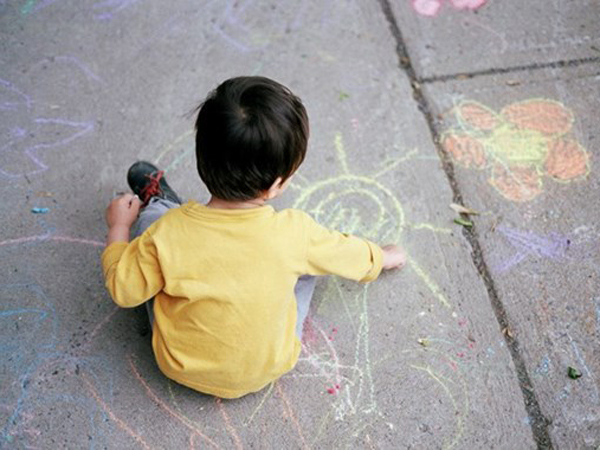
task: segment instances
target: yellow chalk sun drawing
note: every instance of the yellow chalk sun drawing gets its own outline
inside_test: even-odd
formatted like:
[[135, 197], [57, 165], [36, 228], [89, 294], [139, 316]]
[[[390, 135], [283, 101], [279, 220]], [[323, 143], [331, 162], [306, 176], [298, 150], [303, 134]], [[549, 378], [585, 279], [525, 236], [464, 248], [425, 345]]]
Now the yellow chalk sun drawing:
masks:
[[[335, 147], [342, 174], [316, 182], [309, 182], [301, 177], [297, 177], [305, 187], [297, 183], [291, 185], [301, 193], [292, 206], [310, 213], [322, 225], [366, 238], [380, 244], [387, 243], [401, 243], [402, 231], [407, 227], [418, 229], [427, 229], [433, 232], [450, 233], [449, 229], [437, 228], [430, 224], [421, 224], [411, 225], [406, 222], [404, 211], [400, 202], [393, 192], [376, 179], [414, 157], [417, 151], [410, 151], [404, 156], [393, 160], [386, 164], [386, 167], [371, 177], [350, 172], [341, 134], [335, 136]], [[409, 258], [408, 264], [424, 282], [438, 301], [449, 309], [450, 304], [437, 285], [413, 258]]]
[[525, 101], [513, 103], [505, 107], [498, 113], [475, 101], [464, 101], [452, 110], [459, 125], [446, 131], [442, 138], [442, 145], [448, 153], [458, 164], [468, 168], [491, 171], [489, 182], [502, 195], [509, 200], [522, 202], [534, 199], [542, 192], [544, 178], [549, 178], [559, 182], [568, 182], [585, 177], [589, 172], [589, 154], [581, 144], [577, 142], [571, 132], [574, 119], [572, 111], [557, 101], [543, 99], [533, 99]]
[[[368, 435], [368, 430], [381, 422], [391, 430], [396, 426], [389, 422], [378, 406], [373, 369], [378, 363], [372, 361], [370, 347], [370, 326], [368, 292], [368, 285], [362, 285], [351, 290], [345, 289], [342, 281], [333, 277], [328, 282], [324, 298], [328, 302], [337, 300], [355, 337], [353, 357], [338, 357], [335, 347], [328, 341], [325, 333], [320, 329], [322, 346], [315, 348], [307, 343], [303, 345], [303, 352], [299, 362], [299, 373], [289, 375], [294, 378], [322, 378], [326, 386], [335, 386], [335, 395], [331, 396], [332, 409], [323, 419], [313, 441], [317, 442], [331, 420], [350, 422], [355, 433], [347, 438], [354, 442], [360, 435]], [[308, 212], [322, 225], [366, 238], [378, 243], [401, 243], [403, 231], [408, 228], [422, 229], [438, 233], [449, 233], [451, 230], [438, 228], [430, 224], [409, 224], [401, 203], [391, 190], [378, 180], [381, 176], [414, 157], [418, 151], [412, 151], [385, 164], [385, 168], [371, 176], [362, 175], [351, 172], [341, 133], [337, 133], [334, 142], [340, 173], [336, 176], [313, 182], [297, 175], [292, 188], [299, 192], [293, 207]], [[452, 414], [456, 421], [446, 440], [444, 448], [453, 448], [463, 433], [463, 418], [466, 413], [468, 399], [460, 381], [454, 381], [449, 377], [460, 376], [460, 372], [444, 373], [445, 368], [433, 369], [439, 365], [439, 358], [430, 365], [422, 366], [422, 355], [416, 356], [413, 364], [409, 361], [414, 355], [404, 352], [400, 356], [407, 360], [406, 371], [414, 371], [407, 375], [426, 383], [433, 381], [441, 388], [440, 395], [448, 395], [455, 408]], [[409, 257], [408, 270], [412, 270], [430, 290], [431, 294], [446, 311], [451, 311], [451, 306], [439, 287], [413, 257]]]

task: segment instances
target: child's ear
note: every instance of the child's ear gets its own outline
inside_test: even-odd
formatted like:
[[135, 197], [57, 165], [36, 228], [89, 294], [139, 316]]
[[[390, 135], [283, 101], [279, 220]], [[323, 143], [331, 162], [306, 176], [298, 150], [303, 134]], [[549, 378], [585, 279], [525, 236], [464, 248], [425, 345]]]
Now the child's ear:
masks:
[[265, 200], [270, 200], [274, 198], [279, 194], [283, 181], [282, 177], [278, 177], [267, 191], [265, 191]]
[[266, 191], [265, 200], [270, 200], [276, 197], [282, 193], [287, 187], [291, 181], [291, 176], [284, 181], [282, 177], [278, 177], [269, 189]]

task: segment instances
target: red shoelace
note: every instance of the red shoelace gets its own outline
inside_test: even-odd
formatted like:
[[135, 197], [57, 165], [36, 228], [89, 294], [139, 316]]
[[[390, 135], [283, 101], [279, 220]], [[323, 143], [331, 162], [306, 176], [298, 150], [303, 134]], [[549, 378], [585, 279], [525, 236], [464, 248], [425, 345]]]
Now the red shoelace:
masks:
[[149, 174], [145, 176], [149, 181], [142, 189], [140, 192], [140, 197], [145, 207], [152, 197], [162, 194], [162, 190], [160, 186], [160, 181], [163, 177], [165, 171], [159, 171], [154, 174]]

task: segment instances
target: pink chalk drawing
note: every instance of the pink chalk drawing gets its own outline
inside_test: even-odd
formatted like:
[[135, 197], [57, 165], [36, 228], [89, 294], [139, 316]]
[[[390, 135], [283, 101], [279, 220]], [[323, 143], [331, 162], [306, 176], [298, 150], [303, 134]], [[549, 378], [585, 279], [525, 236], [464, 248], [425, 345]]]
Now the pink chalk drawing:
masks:
[[0, 128], [0, 179], [15, 179], [45, 172], [48, 168], [40, 154], [45, 150], [64, 146], [91, 132], [94, 128], [93, 122], [82, 122], [69, 120], [62, 118], [33, 117], [33, 100], [27, 95], [6, 80], [0, 79], [0, 114], [3, 118]]
[[[424, 16], [433, 17], [439, 13], [444, 3], [444, 0], [412, 0], [412, 7], [417, 13]], [[474, 10], [478, 9], [486, 4], [488, 0], [447, 0], [446, 2], [452, 7], [458, 10], [462, 10], [466, 9], [470, 10]]]

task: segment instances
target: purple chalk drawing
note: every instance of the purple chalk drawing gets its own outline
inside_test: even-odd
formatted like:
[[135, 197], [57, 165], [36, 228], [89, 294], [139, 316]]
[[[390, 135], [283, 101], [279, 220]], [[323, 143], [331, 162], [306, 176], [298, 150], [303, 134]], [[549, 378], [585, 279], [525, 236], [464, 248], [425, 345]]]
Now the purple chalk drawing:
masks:
[[6, 80], [0, 79], [0, 91], [2, 94], [0, 97], [0, 111], [17, 111], [20, 106], [23, 105], [30, 109], [32, 103], [31, 98], [19, 90]]
[[[273, 39], [283, 36], [287, 33], [301, 28], [307, 2], [303, 0], [296, 3], [291, 20], [283, 19], [289, 16], [289, 8], [280, 6], [276, 8], [265, 8], [253, 0], [228, 0], [224, 10], [214, 27], [215, 32], [239, 51], [246, 52], [261, 50], [269, 45]], [[262, 18], [260, 23], [256, 24], [251, 22], [258, 17]], [[247, 13], [249, 10], [260, 13], [256, 14]]]
[[[144, 0], [101, 0], [92, 5], [92, 9], [96, 11], [95, 18], [98, 20], [112, 20], [116, 14], [136, 3]], [[35, 13], [50, 6], [55, 3], [56, 3], [62, 0], [43, 0], [39, 1], [33, 0], [28, 0], [21, 8], [21, 13], [24, 15]]]
[[40, 173], [46, 171], [48, 167], [40, 156], [41, 151], [66, 145], [94, 130], [94, 123], [74, 121], [60, 118], [32, 117], [32, 99], [7, 81], [0, 79], [0, 116], [5, 116], [0, 123], [0, 178], [12, 179]]
[[529, 257], [540, 258], [558, 261], [562, 260], [585, 261], [590, 261], [595, 267], [594, 258], [595, 251], [590, 251], [589, 241], [592, 239], [597, 239], [597, 236], [582, 236], [577, 230], [573, 233], [567, 235], [553, 232], [547, 235], [542, 235], [532, 232], [513, 229], [503, 226], [496, 228], [508, 241], [512, 247], [514, 252], [512, 256], [507, 260], [495, 265], [494, 270], [500, 273], [506, 272]]
[[[445, 0], [412, 0], [411, 4], [414, 10], [419, 14], [424, 16], [433, 17], [437, 15], [441, 10]], [[486, 4], [488, 0], [447, 0], [446, 3], [450, 6], [458, 10], [468, 9], [469, 10], [474, 10], [478, 9]]]
[[541, 236], [532, 232], [515, 230], [505, 227], [498, 227], [498, 231], [505, 237], [516, 251], [511, 258], [500, 265], [497, 269], [500, 272], [505, 272], [518, 264], [530, 256], [557, 259], [564, 258], [570, 242], [566, 237], [556, 233], [552, 233], [546, 236]]
[[96, 82], [104, 84], [104, 81], [100, 77], [90, 70], [88, 66], [82, 62], [79, 58], [69, 55], [65, 55], [61, 56], [58, 56], [53, 59], [58, 62], [62, 62], [76, 66], [88, 79]]
[[96, 19], [101, 20], [111, 20], [116, 14], [129, 7], [143, 0], [105, 0], [96, 3], [92, 6], [96, 10], [105, 10], [95, 15]]

